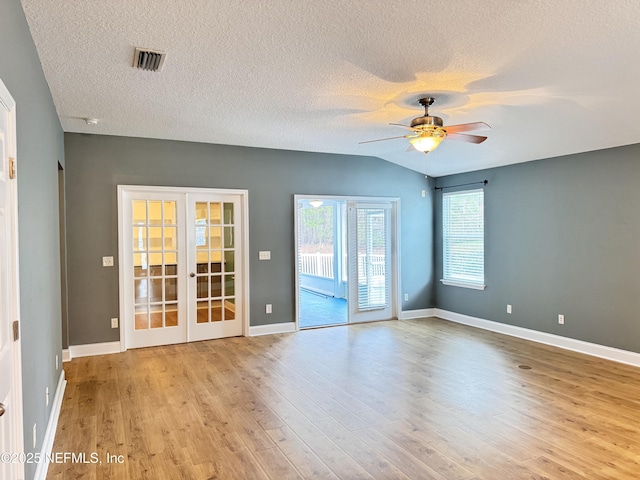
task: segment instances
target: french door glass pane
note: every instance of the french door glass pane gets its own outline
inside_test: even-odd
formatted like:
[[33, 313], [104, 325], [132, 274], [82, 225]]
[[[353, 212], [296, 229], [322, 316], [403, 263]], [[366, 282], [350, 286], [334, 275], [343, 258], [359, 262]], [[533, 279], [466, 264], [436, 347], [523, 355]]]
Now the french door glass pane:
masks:
[[211, 321], [214, 322], [218, 321], [222, 321], [222, 302], [218, 300], [213, 300], [215, 301], [211, 301]]
[[164, 201], [163, 204], [164, 205], [163, 210], [164, 225], [177, 225], [176, 202], [172, 201]]
[[147, 251], [147, 230], [145, 226], [133, 226], [133, 251]]
[[150, 327], [153, 329], [162, 328], [163, 324], [163, 315], [162, 306], [153, 305], [150, 314]]
[[209, 298], [209, 287], [208, 276], [198, 276], [197, 281], [197, 298]]
[[225, 248], [233, 248], [234, 246], [234, 228], [232, 227], [224, 227], [224, 238]]
[[[151, 253], [148, 255], [150, 267], [161, 267], [162, 265], [162, 253], [158, 252], [154, 252], [156, 253]], [[160, 268], [160, 272], [162, 269]]]
[[209, 323], [209, 311], [208, 307], [209, 303], [208, 301], [197, 301], [197, 323]]
[[165, 255], [165, 263], [166, 261], [165, 268], [165, 275], [177, 275], [177, 264], [173, 263], [168, 263], [171, 261], [167, 259], [167, 255]]
[[230, 251], [226, 251], [224, 252], [225, 260], [224, 269], [225, 267], [225, 272], [235, 272], [234, 251], [232, 250]]
[[165, 278], [165, 301], [177, 301], [177, 278]]
[[213, 203], [210, 203], [210, 224], [214, 225], [218, 225], [221, 224], [221, 208], [220, 203], [215, 202], [211, 202]]
[[209, 231], [210, 237], [210, 244], [209, 244], [211, 248], [219, 249], [220, 248], [221, 240], [221, 228], [219, 227], [210, 227]]
[[214, 297], [221, 297], [222, 293], [222, 285], [221, 276], [219, 275], [212, 275], [211, 278], [211, 296]]
[[165, 312], [165, 326], [169, 327], [172, 326], [177, 326], [178, 324], [177, 308], [177, 304], [167, 304]]
[[197, 202], [196, 205], [195, 210], [195, 214], [196, 224], [202, 224], [202, 223], [206, 224], [207, 222], [207, 203], [205, 202]]
[[149, 325], [148, 316], [148, 309], [147, 305], [135, 305], [135, 329], [138, 330], [144, 329], [148, 329], [148, 323]]
[[132, 239], [133, 258], [135, 329], [139, 330], [164, 328], [178, 325], [177, 304], [178, 298], [177, 259], [178, 239], [176, 224], [177, 220], [176, 214], [177, 210], [176, 201], [146, 200], [132, 200], [133, 214]]
[[235, 223], [234, 218], [234, 204], [232, 203], [224, 203], [224, 223], [228, 225], [229, 224], [233, 224]]
[[228, 299], [226, 300], [225, 301], [225, 319], [227, 320], [231, 320], [235, 319], [235, 299]]
[[144, 200], [133, 200], [133, 225], [147, 225], [147, 202]]
[[148, 205], [149, 225], [162, 225], [162, 201], [148, 201]]
[[220, 273], [222, 270], [222, 256], [220, 251], [215, 250], [210, 252], [211, 258], [211, 272], [214, 273]]
[[162, 276], [162, 265], [151, 265], [149, 268], [149, 274], [154, 277], [157, 276]]

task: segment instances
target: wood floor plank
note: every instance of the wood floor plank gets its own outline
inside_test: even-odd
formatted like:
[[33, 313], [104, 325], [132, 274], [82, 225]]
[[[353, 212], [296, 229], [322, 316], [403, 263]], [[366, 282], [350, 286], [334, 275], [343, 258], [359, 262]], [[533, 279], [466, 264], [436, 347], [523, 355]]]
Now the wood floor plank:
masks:
[[385, 426], [382, 433], [389, 438], [421, 460], [445, 478], [451, 480], [466, 480], [473, 476], [472, 472], [443, 454], [434, 448], [431, 442], [427, 441], [423, 441], [410, 433], [414, 427], [405, 421], [399, 421]]
[[331, 470], [301, 439], [297, 437], [291, 429], [285, 427], [267, 432], [279, 449], [286, 455], [289, 460], [303, 476], [304, 478], [308, 478], [334, 480], [338, 478]]
[[275, 447], [271, 449], [253, 452], [258, 462], [269, 478], [275, 478], [285, 480], [300, 480], [304, 478], [295, 467], [288, 459], [284, 453], [279, 448]]
[[400, 445], [394, 442], [377, 431], [373, 428], [370, 427], [352, 432], [354, 436], [376, 450], [391, 462], [402, 472], [410, 478], [421, 478], [427, 480], [446, 480], [448, 478], [431, 468], [427, 461], [423, 462]]
[[412, 478], [402, 472], [385, 457], [381, 453], [377, 448], [371, 448], [355, 436], [354, 433], [349, 431], [332, 418], [325, 418], [318, 422], [320, 427], [327, 437], [349, 455], [365, 470], [372, 476], [377, 479], [408, 479]]
[[349, 455], [328, 438], [324, 436], [309, 439], [305, 442], [332, 470], [339, 478], [353, 480], [371, 480], [374, 478]]
[[436, 319], [420, 319], [354, 325], [258, 337], [236, 338], [133, 350], [118, 354], [75, 359], [64, 365], [67, 381], [53, 451], [122, 456], [123, 463], [87, 464], [72, 462], [50, 464], [48, 480], [231, 479], [426, 479], [469, 480], [492, 479], [636, 479], [640, 468], [640, 369]]

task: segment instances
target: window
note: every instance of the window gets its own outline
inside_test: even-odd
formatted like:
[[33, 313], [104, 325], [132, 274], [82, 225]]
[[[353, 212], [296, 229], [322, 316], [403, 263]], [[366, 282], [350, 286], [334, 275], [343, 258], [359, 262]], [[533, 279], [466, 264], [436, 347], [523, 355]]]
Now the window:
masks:
[[484, 193], [483, 189], [443, 193], [443, 275], [442, 284], [460, 286], [469, 288], [484, 289]]

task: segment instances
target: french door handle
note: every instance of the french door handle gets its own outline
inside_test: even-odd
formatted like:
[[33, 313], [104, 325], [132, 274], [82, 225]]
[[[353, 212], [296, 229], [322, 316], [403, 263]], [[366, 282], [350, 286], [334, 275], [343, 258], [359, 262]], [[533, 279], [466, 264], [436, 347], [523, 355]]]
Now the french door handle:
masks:
[[6, 408], [4, 404], [2, 403], [0, 403], [0, 417], [3, 416], [6, 411]]
[[191, 274], [190, 272], [190, 277], [192, 277], [192, 278], [196, 276], [196, 274], [192, 272]]

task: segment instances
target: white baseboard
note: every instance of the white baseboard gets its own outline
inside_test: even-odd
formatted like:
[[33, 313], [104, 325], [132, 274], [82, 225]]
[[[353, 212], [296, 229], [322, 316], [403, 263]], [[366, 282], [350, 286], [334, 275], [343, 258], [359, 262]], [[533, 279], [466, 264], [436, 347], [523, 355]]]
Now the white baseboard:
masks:
[[556, 335], [479, 318], [439, 309], [434, 309], [434, 316], [450, 321], [499, 333], [561, 348], [633, 366], [640, 367], [640, 353], [633, 352]]
[[[108, 342], [91, 344], [81, 345], [73, 345], [69, 347], [69, 359], [81, 357], [100, 355], [119, 353], [121, 352], [121, 344], [119, 340], [114, 342]], [[64, 360], [64, 351], [63, 353], [63, 362]]]
[[280, 323], [267, 325], [255, 326], [250, 326], [249, 331], [249, 336], [255, 336], [296, 332], [296, 326], [295, 322], [287, 322], [285, 323]]
[[62, 352], [62, 363], [71, 361], [71, 355], [69, 349], [63, 349]]
[[424, 318], [431, 317], [435, 316], [435, 308], [430, 308], [426, 309], [410, 310], [402, 311], [399, 319], [404, 320]]
[[62, 368], [53, 401], [49, 418], [43, 440], [40, 456], [41, 461], [39, 462], [34, 476], [34, 480], [46, 480], [49, 463], [47, 460], [51, 455], [54, 442], [65, 389], [67, 382], [65, 378], [65, 373]]

